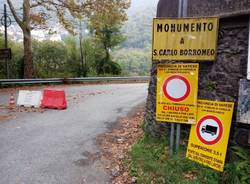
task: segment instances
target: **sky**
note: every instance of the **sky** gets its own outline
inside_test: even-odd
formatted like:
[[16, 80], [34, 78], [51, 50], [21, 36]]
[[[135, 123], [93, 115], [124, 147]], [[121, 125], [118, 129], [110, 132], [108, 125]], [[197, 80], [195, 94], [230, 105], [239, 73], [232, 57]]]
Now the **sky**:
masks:
[[149, 7], [151, 7], [155, 6], [155, 8], [158, 2], [158, 0], [132, 0], [132, 3], [129, 11], [137, 11], [135, 10], [139, 11], [141, 10], [142, 12], [145, 8]]

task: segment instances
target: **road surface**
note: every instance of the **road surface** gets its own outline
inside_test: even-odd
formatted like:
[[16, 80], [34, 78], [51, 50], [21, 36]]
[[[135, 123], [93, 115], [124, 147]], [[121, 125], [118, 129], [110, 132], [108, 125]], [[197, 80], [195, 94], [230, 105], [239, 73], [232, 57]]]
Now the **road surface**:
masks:
[[[47, 110], [43, 113], [39, 112], [8, 112], [6, 109], [0, 108], [0, 115], [6, 113], [12, 118], [0, 121], [0, 184], [99, 184], [103, 184], [110, 183], [110, 177], [105, 168], [105, 165], [98, 160], [99, 151], [96, 145], [95, 138], [106, 131], [110, 125], [115, 122], [117, 118], [126, 116], [129, 111], [141, 103], [145, 103], [147, 94], [147, 84], [110, 84], [106, 85], [89, 85], [57, 86], [56, 89], [63, 89], [66, 91], [68, 103], [68, 109], [63, 111], [51, 110]], [[0, 90], [0, 104], [8, 104], [9, 92]]]

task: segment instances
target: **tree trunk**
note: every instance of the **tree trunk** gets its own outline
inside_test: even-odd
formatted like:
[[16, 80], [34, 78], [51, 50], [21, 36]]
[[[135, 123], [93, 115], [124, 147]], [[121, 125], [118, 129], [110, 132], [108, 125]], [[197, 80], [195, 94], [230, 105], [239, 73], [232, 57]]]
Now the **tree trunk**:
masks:
[[109, 50], [106, 46], [105, 44], [105, 51], [106, 55], [105, 58], [105, 62], [104, 64], [103, 62], [103, 65], [104, 75], [106, 73], [110, 73], [109, 68], [105, 67], [104, 66], [105, 63], [107, 64], [106, 66], [109, 66], [110, 60], [110, 55]]
[[84, 53], [84, 77], [87, 77], [88, 68], [87, 67], [87, 55], [86, 48], [85, 46]]
[[80, 33], [80, 38], [79, 36], [80, 42], [80, 51], [81, 65], [81, 69], [80, 69], [81, 71], [80, 74], [81, 72], [80, 76], [81, 74], [81, 77], [86, 77], [85, 71], [83, 54], [82, 41], [82, 33]]
[[23, 43], [24, 45], [24, 78], [33, 78], [34, 76], [34, 71], [32, 57], [32, 43], [31, 32], [31, 28], [30, 23], [31, 25], [30, 14], [30, 1], [28, 0], [24, 0], [23, 3], [23, 23], [22, 27], [24, 39]]
[[31, 30], [27, 29], [25, 29], [23, 30], [24, 40], [23, 44], [24, 46], [24, 78], [32, 78], [34, 77], [34, 73], [32, 53], [32, 47], [31, 34]]

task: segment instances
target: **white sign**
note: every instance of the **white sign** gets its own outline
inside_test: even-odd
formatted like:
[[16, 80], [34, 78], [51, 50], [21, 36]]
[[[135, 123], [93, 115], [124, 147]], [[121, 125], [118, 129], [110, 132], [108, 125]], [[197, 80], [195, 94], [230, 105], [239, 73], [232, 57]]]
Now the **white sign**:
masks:
[[42, 96], [42, 92], [40, 91], [32, 91], [24, 90], [20, 90], [19, 93], [17, 103], [17, 105], [27, 107], [33, 107], [37, 108], [40, 107], [41, 103]]

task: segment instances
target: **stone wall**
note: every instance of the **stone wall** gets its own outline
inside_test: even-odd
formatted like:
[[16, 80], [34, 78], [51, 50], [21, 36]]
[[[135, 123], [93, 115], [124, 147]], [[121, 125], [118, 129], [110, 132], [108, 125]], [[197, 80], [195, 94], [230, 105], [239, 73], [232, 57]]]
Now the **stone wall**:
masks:
[[246, 11], [249, 11], [250, 5], [250, 1], [248, 0], [188, 0], [189, 5], [188, 10], [188, 16], [207, 16], [220, 15], [231, 14], [235, 14]]
[[[157, 8], [157, 17], [177, 17], [178, 15], [178, 0], [159, 0]], [[169, 8], [170, 7], [172, 8]]]
[[[239, 85], [239, 79], [246, 78], [247, 66], [248, 44], [248, 16], [241, 16], [237, 17], [232, 17], [220, 19], [219, 36], [217, 50], [217, 59], [213, 62], [200, 62], [199, 81], [199, 94], [198, 92], [199, 99], [226, 101], [231, 101], [235, 102], [235, 110], [237, 107]], [[169, 125], [165, 123], [156, 122], [155, 118], [156, 102], [156, 87], [157, 65], [160, 63], [171, 63], [168, 61], [164, 61], [160, 62], [153, 62], [151, 72], [151, 78], [148, 93], [147, 105], [145, 119], [145, 130], [149, 132], [154, 136], [165, 136], [169, 131]], [[236, 123], [236, 110], [234, 111], [233, 124], [231, 134], [231, 141], [241, 142], [245, 144], [245, 140], [241, 140], [243, 134], [248, 134], [247, 128], [243, 127]]]
[[[246, 12], [250, 13], [250, 0], [188, 0], [188, 15], [189, 17], [202, 16], [211, 16], [218, 15], [222, 16], [226, 15], [239, 14], [246, 13]], [[159, 0], [158, 6], [157, 17], [177, 17], [178, 15], [178, 0]]]

